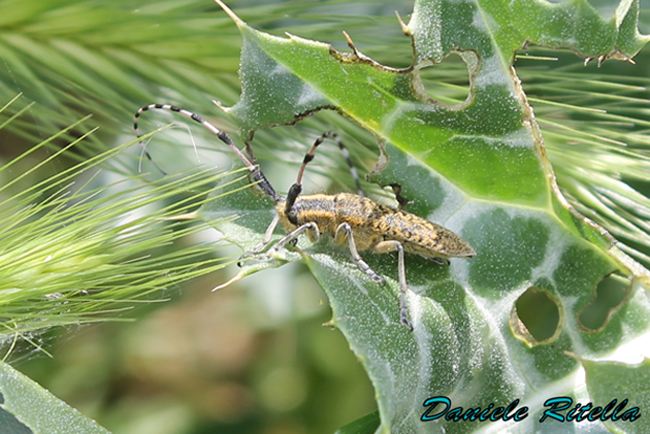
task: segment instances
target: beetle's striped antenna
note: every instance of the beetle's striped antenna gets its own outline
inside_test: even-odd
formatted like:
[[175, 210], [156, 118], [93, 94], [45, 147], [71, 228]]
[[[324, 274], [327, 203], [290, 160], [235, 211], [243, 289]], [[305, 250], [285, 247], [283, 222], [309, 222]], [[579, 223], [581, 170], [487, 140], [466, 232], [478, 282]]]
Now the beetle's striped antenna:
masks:
[[337, 143], [346, 160], [355, 183], [357, 188], [358, 196], [364, 197], [360, 182], [358, 173], [351, 159], [349, 152], [336, 133], [332, 131], [324, 132], [320, 137], [318, 137], [309, 152], [305, 156], [296, 181], [297, 184], [301, 184], [302, 178], [307, 164], [313, 160], [315, 156], [315, 152], [318, 146], [323, 143], [326, 138], [330, 138]]
[[[254, 165], [234, 144], [228, 135], [224, 132], [205, 120], [199, 115], [193, 112], [168, 104], [150, 104], [139, 108], [134, 116], [134, 130], [139, 139], [141, 136], [138, 125], [138, 118], [146, 111], [154, 109], [166, 110], [178, 113], [191, 119], [200, 124], [212, 132], [223, 142], [228, 145], [239, 158], [248, 168], [252, 175], [253, 180], [259, 183], [260, 188], [264, 191], [264, 193], [276, 202], [284, 200], [274, 189], [261, 171], [258, 166]], [[167, 175], [154, 161], [147, 150], [143, 141], [140, 141], [143, 151], [142, 152], [154, 165], [162, 174]], [[252, 155], [252, 150], [248, 149], [248, 152]]]
[[359, 196], [364, 197], [359, 178], [358, 172], [351, 159], [349, 152], [336, 133], [332, 131], [328, 131], [319, 136], [304, 158], [298, 174], [296, 183], [292, 185], [287, 196], [286, 211], [290, 219], [292, 215], [291, 210], [297, 197], [302, 190], [302, 178], [307, 165], [310, 162], [314, 159], [317, 147], [325, 141], [325, 139], [329, 138], [336, 142], [344, 156], [348, 164], [351, 173], [356, 185], [358, 194]]

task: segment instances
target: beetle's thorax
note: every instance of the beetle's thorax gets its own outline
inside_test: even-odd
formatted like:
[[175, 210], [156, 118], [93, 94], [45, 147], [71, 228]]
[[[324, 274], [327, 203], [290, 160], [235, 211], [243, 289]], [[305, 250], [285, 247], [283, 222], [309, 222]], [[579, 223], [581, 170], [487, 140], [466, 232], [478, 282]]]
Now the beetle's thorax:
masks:
[[321, 232], [329, 231], [333, 233], [336, 229], [337, 213], [336, 196], [321, 194], [299, 196], [288, 214], [286, 208], [286, 201], [281, 201], [276, 203], [276, 209], [280, 217], [280, 222], [286, 231], [289, 232], [306, 223], [312, 222], [317, 224]]

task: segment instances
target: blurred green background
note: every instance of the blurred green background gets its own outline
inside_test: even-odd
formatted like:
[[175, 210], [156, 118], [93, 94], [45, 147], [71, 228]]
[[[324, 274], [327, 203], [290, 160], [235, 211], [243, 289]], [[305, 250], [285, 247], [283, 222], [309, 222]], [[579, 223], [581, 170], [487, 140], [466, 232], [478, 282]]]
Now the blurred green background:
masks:
[[[74, 407], [115, 433], [199, 434], [204, 433], [329, 433], [375, 409], [373, 387], [340, 333], [321, 325], [330, 319], [327, 298], [302, 265], [266, 271], [216, 293], [209, 291], [236, 273], [234, 266], [160, 293], [160, 303], [152, 303], [122, 315], [133, 320], [51, 330], [38, 338], [53, 355], [50, 359], [26, 343], [13, 353], [12, 364]], [[214, 98], [228, 107], [237, 101], [239, 90], [237, 71], [240, 39], [236, 27], [211, 0], [132, 1], [0, 0], [0, 94], [5, 102], [22, 91], [22, 105], [35, 100], [36, 105], [11, 128], [0, 131], [0, 158], [6, 162], [48, 135], [92, 112], [86, 128], [101, 127], [93, 136], [99, 149], [102, 143], [117, 144], [132, 140], [132, 115], [140, 105], [171, 102], [206, 115], [237, 138], [236, 128], [212, 102]], [[363, 53], [388, 66], [407, 67], [411, 61], [410, 41], [402, 35], [394, 15], [397, 10], [406, 21], [413, 3], [398, 1], [309, 1], [267, 2], [256, 0], [232, 0], [227, 4], [251, 26], [281, 36], [285, 30], [299, 36], [332, 43], [336, 49], [349, 51], [340, 31], [346, 30]], [[573, 53], [529, 49], [526, 53], [558, 59], [519, 59], [516, 67], [531, 98], [625, 112], [630, 110], [648, 122], [648, 111], [585, 88], [583, 94], [569, 94], [561, 88], [582, 79], [647, 84], [650, 68], [650, 51], [644, 48], [633, 65], [610, 61], [599, 69], [593, 64], [585, 67]], [[341, 132], [363, 174], [371, 169], [377, 153], [373, 137], [335, 113], [320, 113], [296, 127], [282, 127], [256, 134], [255, 148], [267, 174], [280, 192], [290, 186], [308, 144], [322, 131], [333, 129]], [[197, 142], [199, 163], [229, 167], [224, 148], [192, 123], [190, 136], [183, 119], [173, 118], [176, 126], [156, 135], [149, 144], [153, 157], [170, 172], [198, 165], [191, 138]], [[570, 111], [565, 107], [539, 104], [532, 99], [553, 159], [561, 156], [562, 131], [550, 122], [618, 128], [593, 117], [589, 112]], [[467, 93], [467, 72], [461, 61], [453, 55], [443, 66], [424, 70], [426, 86], [433, 97], [448, 103], [463, 101]], [[337, 153], [318, 158], [306, 186], [307, 191], [335, 191], [351, 187], [345, 163]], [[148, 113], [141, 126], [146, 132], [172, 121], [166, 114]], [[137, 172], [139, 149], [134, 149], [118, 167]], [[641, 31], [650, 33], [650, 3], [642, 2]], [[69, 166], [72, 160], [62, 159], [44, 169], [42, 177]], [[648, 197], [649, 183], [632, 179], [628, 182]], [[647, 105], [648, 91], [641, 86], [633, 96]], [[97, 182], [113, 183], [119, 175], [106, 172]], [[613, 12], [613, 2], [600, 2], [604, 14]], [[632, 128], [634, 134], [647, 134], [647, 124]], [[201, 234], [206, 240], [219, 237], [212, 229]], [[557, 174], [561, 180], [571, 168], [561, 167]], [[32, 165], [42, 154], [21, 162]], [[647, 255], [643, 242], [635, 246]], [[517, 306], [521, 316], [527, 306]], [[145, 160], [145, 171], [153, 170]]]

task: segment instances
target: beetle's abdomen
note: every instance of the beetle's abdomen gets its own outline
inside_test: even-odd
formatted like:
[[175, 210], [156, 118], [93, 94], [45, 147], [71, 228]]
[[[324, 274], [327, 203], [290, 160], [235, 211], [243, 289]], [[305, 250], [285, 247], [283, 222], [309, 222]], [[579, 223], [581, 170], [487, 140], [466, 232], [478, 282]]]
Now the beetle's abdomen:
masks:
[[[335, 195], [339, 222], [348, 222], [355, 232], [359, 231], [361, 236], [380, 235], [382, 240], [397, 240], [402, 243], [406, 252], [417, 254], [426, 257], [470, 257], [475, 255], [475, 251], [460, 237], [448, 229], [410, 213], [379, 204], [369, 199], [346, 193]], [[364, 248], [372, 248], [372, 244]]]
[[378, 219], [376, 223], [377, 229], [386, 234], [386, 239], [393, 239], [401, 241], [406, 251], [426, 257], [471, 257], [475, 255], [475, 251], [471, 248], [467, 242], [453, 232], [441, 226], [412, 214], [399, 210], [395, 210], [394, 214], [387, 214]]

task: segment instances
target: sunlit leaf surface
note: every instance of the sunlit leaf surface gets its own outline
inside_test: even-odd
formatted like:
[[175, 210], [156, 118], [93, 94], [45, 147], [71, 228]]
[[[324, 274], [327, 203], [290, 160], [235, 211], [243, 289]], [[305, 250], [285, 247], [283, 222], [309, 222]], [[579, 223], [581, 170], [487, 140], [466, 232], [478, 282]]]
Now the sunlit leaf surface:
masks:
[[15, 434], [43, 434], [64, 433], [107, 434], [110, 432], [54, 396], [35, 382], [3, 362], [0, 362], [0, 432]]
[[[241, 68], [242, 97], [229, 111], [247, 137], [260, 127], [291, 123], [317, 110], [333, 107], [376, 135], [380, 142], [387, 142], [388, 167], [373, 179], [382, 184], [399, 183], [410, 204], [407, 210], [453, 230], [467, 240], [477, 252], [475, 259], [452, 259], [448, 268], [417, 257], [407, 257], [409, 314], [416, 329], [411, 333], [399, 323], [397, 257], [364, 254], [370, 266], [386, 279], [389, 285], [383, 289], [356, 267], [345, 248], [335, 248], [325, 241], [313, 245], [302, 239], [297, 247], [330, 298], [333, 313], [332, 324], [343, 332], [375, 385], [381, 423], [376, 432], [464, 432], [487, 427], [443, 420], [422, 422], [423, 402], [431, 396], [448, 395], [454, 407], [505, 406], [517, 398], [530, 407], [530, 416], [524, 422], [502, 422], [490, 429], [535, 432], [548, 393], [585, 398], [574, 384], [579, 362], [564, 353], [568, 350], [582, 357], [599, 356], [648, 330], [650, 307], [642, 284], [627, 287], [625, 302], [597, 330], [580, 323], [580, 314], [592, 303], [597, 285], [613, 272], [642, 283], [648, 280], [647, 272], [616, 249], [606, 232], [574, 211], [558, 191], [532, 111], [511, 65], [516, 51], [528, 42], [572, 48], [580, 57], [604, 59], [631, 59], [647, 40], [636, 32], [637, 2], [623, 2], [612, 19], [603, 19], [584, 0], [553, 4], [543, 1], [485, 2], [418, 1], [405, 31], [414, 41], [414, 66], [403, 71], [382, 67], [355, 50], [343, 55], [328, 45], [291, 36], [280, 38], [255, 31], [229, 11], [243, 37]], [[239, 220], [218, 228], [246, 252], [259, 242], [272, 216], [272, 204], [244, 191], [227, 202], [214, 202], [202, 209], [205, 219], [231, 212], [243, 215]], [[441, 104], [424, 92], [418, 71], [444, 60], [452, 52], [458, 52], [466, 62], [471, 86], [466, 102], [454, 107]], [[535, 337], [518, 314], [517, 301], [524, 294], [539, 294], [557, 313], [556, 327], [546, 337]], [[599, 421], [588, 425], [575, 425], [575, 430], [607, 430]], [[298, 255], [287, 253], [281, 260], [293, 260]]]

